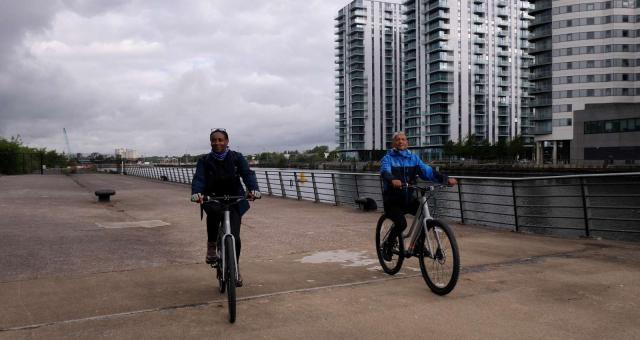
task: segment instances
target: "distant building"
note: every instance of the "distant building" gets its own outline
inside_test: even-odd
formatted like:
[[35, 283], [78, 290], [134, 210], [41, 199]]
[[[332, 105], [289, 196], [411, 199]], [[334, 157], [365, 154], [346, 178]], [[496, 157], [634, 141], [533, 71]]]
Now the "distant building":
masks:
[[[637, 117], [640, 94], [640, 0], [590, 1], [566, 0], [531, 0], [534, 19], [529, 26], [531, 47], [530, 53], [535, 57], [531, 70], [535, 98], [532, 103], [534, 110], [534, 128], [537, 162], [556, 163], [580, 162], [595, 158], [610, 157], [629, 161], [626, 151], [602, 148], [598, 149], [597, 141], [607, 142], [599, 146], [608, 148], [629, 147], [629, 136], [636, 136], [634, 119], [632, 129], [625, 130], [620, 124], [627, 124], [629, 119]], [[636, 138], [635, 147], [640, 144]], [[637, 105], [619, 105], [624, 103]]]
[[339, 150], [348, 156], [363, 157], [371, 150], [385, 150], [390, 147], [393, 132], [402, 129], [402, 90], [401, 67], [402, 17], [400, 0], [392, 1], [355, 0], [340, 10], [335, 20], [336, 62], [336, 140]]
[[571, 153], [574, 157], [574, 162], [578, 164], [594, 165], [613, 164], [640, 164], [640, 103], [608, 103], [606, 104], [586, 104], [584, 110], [576, 110], [573, 123], [573, 139], [571, 145]]
[[428, 0], [405, 0], [403, 4], [406, 24], [403, 47], [404, 79], [404, 128], [411, 148], [431, 159], [442, 158], [443, 146], [449, 141], [458, 142], [475, 135], [475, 142], [487, 141], [494, 144], [501, 140], [508, 141], [520, 135], [526, 143], [533, 143], [533, 137], [530, 130], [529, 66], [531, 58], [528, 53], [528, 27], [532, 17], [528, 15], [529, 1], [516, 1], [494, 0], [489, 1], [467, 0], [458, 1]]
[[140, 158], [139, 154], [136, 150], [123, 148], [118, 148], [116, 149], [115, 150], [115, 154], [116, 158], [119, 157], [129, 160], [134, 160]]

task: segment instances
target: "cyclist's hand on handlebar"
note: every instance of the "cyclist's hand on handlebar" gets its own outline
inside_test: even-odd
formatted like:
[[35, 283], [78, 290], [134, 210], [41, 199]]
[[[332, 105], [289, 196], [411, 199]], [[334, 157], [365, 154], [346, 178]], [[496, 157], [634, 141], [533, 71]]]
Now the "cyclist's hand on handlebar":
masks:
[[399, 180], [395, 179], [391, 181], [391, 183], [393, 187], [393, 188], [398, 189], [402, 188], [403, 186], [402, 182]]
[[196, 193], [191, 196], [191, 201], [193, 202], [202, 204], [204, 200], [204, 196], [200, 193]]
[[458, 184], [457, 180], [454, 178], [450, 178], [452, 177], [448, 178], [448, 180], [446, 184], [450, 186], [454, 186]]
[[261, 192], [256, 190], [257, 191], [249, 191], [247, 194], [247, 198], [250, 200], [260, 199], [261, 197]]

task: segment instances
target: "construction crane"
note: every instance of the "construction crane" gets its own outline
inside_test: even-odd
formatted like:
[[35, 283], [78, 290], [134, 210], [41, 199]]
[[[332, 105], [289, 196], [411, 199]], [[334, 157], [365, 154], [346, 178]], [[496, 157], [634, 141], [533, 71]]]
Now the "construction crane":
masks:
[[70, 146], [67, 133], [66, 128], [63, 128], [63, 131], [66, 145], [68, 153], [68, 158], [71, 159], [76, 158], [72, 155]]

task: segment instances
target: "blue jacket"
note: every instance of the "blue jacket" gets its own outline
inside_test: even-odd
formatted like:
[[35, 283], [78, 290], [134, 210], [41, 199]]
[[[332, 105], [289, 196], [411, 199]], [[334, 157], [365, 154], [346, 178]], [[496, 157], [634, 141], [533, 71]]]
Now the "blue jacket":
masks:
[[424, 180], [439, 183], [447, 183], [447, 177], [441, 174], [423, 162], [419, 157], [408, 150], [399, 151], [392, 149], [387, 152], [381, 161], [380, 172], [383, 182], [383, 196], [385, 200], [394, 200], [392, 201], [403, 200], [406, 205], [413, 196], [413, 190], [405, 188], [398, 189], [392, 188], [391, 181], [397, 179], [404, 183], [415, 184], [418, 176]]
[[[200, 158], [197, 163], [195, 172], [192, 181], [192, 194], [199, 193], [206, 195], [224, 195], [245, 196], [245, 191], [240, 181], [240, 177], [249, 191], [259, 191], [256, 177], [254, 172], [250, 170], [248, 163], [242, 154], [231, 150], [222, 161], [216, 160], [211, 153]], [[242, 216], [249, 208], [249, 203], [245, 200], [238, 204], [239, 212]]]

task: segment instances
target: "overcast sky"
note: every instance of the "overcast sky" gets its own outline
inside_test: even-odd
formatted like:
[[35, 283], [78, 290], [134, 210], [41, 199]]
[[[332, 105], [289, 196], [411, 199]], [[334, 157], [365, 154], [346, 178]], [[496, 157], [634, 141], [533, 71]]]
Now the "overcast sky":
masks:
[[112, 153], [117, 146], [135, 149], [145, 155], [176, 155], [208, 152], [208, 135], [211, 128], [222, 127], [228, 129], [231, 148], [247, 153], [292, 149], [301, 150], [324, 144], [334, 147], [334, 54], [333, 17], [350, 0], [153, 0], [0, 0], [0, 136], [8, 138], [19, 134], [26, 145], [66, 151], [62, 128], [67, 129], [72, 152], [95, 152]]

